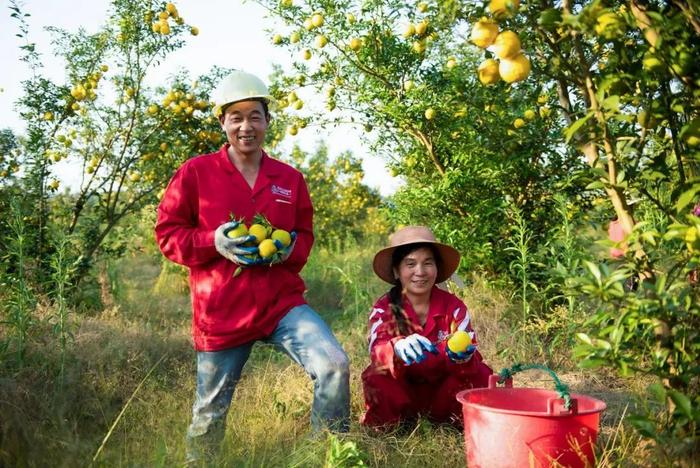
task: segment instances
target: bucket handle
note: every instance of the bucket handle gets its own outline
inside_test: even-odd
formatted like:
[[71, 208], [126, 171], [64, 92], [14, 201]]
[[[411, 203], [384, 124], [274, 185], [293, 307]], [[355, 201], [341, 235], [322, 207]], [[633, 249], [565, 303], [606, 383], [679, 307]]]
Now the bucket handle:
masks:
[[[534, 369], [543, 370], [550, 374], [554, 381], [556, 390], [560, 397], [551, 399], [555, 401], [563, 401], [563, 408], [567, 411], [572, 411], [574, 414], [577, 413], [577, 404], [576, 400], [572, 400], [567, 386], [561, 382], [555, 372], [544, 365], [538, 364], [530, 364], [526, 365], [517, 363], [510, 368], [505, 368], [498, 374], [493, 374], [489, 377], [488, 388], [496, 388], [498, 383], [504, 383], [506, 388], [512, 387], [512, 376], [517, 373], [522, 371]], [[556, 404], [548, 402], [548, 409], [551, 415], [555, 410]]]
[[569, 406], [567, 407], [565, 398], [552, 398], [547, 399], [547, 409], [548, 415], [561, 415], [565, 414], [578, 415], [578, 400], [574, 398], [570, 400]]

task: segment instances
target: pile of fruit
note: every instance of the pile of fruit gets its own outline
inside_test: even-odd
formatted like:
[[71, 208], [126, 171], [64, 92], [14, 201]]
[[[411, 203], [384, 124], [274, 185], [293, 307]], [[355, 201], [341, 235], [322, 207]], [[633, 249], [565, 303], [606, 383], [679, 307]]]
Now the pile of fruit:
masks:
[[[243, 220], [235, 220], [240, 223], [238, 227], [227, 232], [226, 236], [232, 239], [247, 236], [251, 236], [254, 238], [243, 245], [246, 247], [257, 247], [249, 254], [243, 256], [250, 261], [251, 265], [262, 264], [270, 264], [274, 263], [280, 259], [284, 253], [284, 250], [292, 243], [292, 237], [290, 233], [285, 230], [276, 228], [261, 214], [257, 214], [254, 218], [253, 223], [247, 227]], [[242, 267], [239, 266], [233, 276], [237, 276], [242, 271]]]

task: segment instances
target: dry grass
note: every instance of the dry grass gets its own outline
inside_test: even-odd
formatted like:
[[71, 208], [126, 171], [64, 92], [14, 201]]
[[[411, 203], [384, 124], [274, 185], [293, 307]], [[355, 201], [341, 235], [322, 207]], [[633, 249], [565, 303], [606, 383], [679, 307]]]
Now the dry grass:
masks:
[[[184, 435], [189, 421], [194, 389], [194, 357], [189, 338], [190, 308], [187, 292], [163, 287], [162, 280], [157, 294], [153, 289], [160, 275], [159, 263], [144, 255], [125, 259], [111, 274], [112, 306], [99, 312], [75, 318], [75, 338], [71, 346], [64, 382], [56, 381], [56, 345], [46, 324], [33, 336], [29, 366], [17, 373], [0, 368], [0, 466], [87, 466], [121, 410], [132, 399], [96, 461], [98, 466], [172, 466], [184, 460]], [[463, 435], [451, 427], [434, 426], [425, 421], [381, 435], [361, 428], [357, 422], [363, 408], [360, 374], [367, 363], [366, 344], [366, 311], [384, 286], [371, 275], [368, 265], [373, 249], [361, 249], [341, 255], [319, 251], [305, 272], [309, 289], [309, 302], [328, 320], [351, 358], [352, 428], [342, 439], [354, 442], [370, 466], [464, 466]], [[244, 372], [231, 408], [220, 466], [323, 466], [328, 448], [328, 439], [309, 434], [309, 411], [312, 395], [311, 384], [302, 369], [268, 345], [256, 345]], [[603, 414], [599, 456], [599, 466], [652, 466], [638, 437], [622, 421], [645, 382], [638, 380], [623, 380], [606, 374], [568, 370], [558, 374], [575, 391], [606, 400], [609, 409]], [[498, 354], [498, 344], [512, 333], [507, 321], [508, 300], [478, 280], [462, 292], [479, 333], [482, 353], [496, 370], [513, 363]], [[552, 388], [551, 381], [542, 374], [528, 373], [517, 376], [515, 385]], [[135, 395], [134, 390], [161, 357], [166, 356]]]

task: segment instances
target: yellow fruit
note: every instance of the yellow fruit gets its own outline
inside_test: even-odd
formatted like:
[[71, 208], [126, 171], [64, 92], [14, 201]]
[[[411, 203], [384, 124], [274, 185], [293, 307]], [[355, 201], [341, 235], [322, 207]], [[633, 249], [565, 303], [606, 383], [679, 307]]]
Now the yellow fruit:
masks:
[[302, 100], [298, 99], [299, 100], [295, 101], [293, 105], [294, 109], [299, 110], [303, 108], [304, 103]]
[[245, 225], [241, 223], [240, 225], [235, 228], [227, 232], [226, 235], [229, 238], [233, 239], [245, 236], [249, 235], [248, 234], [248, 229]]
[[493, 59], [487, 59], [480, 64], [478, 68], [478, 76], [480, 81], [485, 85], [490, 85], [495, 83], [500, 79], [499, 70], [499, 65], [497, 61]]
[[49, 183], [49, 187], [54, 190], [58, 189], [58, 188], [60, 184], [58, 180], [54, 179]]
[[166, 11], [171, 14], [175, 14], [177, 11], [176, 6], [172, 3], [167, 3], [166, 6]]
[[413, 50], [417, 53], [420, 54], [424, 52], [426, 48], [426, 46], [425, 41], [421, 40], [417, 41], [414, 41], [412, 45]]
[[328, 39], [323, 35], [318, 35], [315, 39], [315, 43], [318, 48], [322, 48], [328, 43]]
[[263, 240], [267, 238], [268, 234], [268, 231], [266, 227], [260, 224], [252, 224], [248, 230], [249, 234], [255, 237], [255, 243], [260, 244]]
[[471, 343], [471, 337], [466, 331], [458, 330], [448, 339], [447, 346], [452, 353], [461, 353], [467, 350], [468, 347]]
[[311, 18], [307, 18], [303, 23], [303, 27], [307, 30], [309, 30], [309, 31], [314, 28]]
[[54, 120], [54, 116], [52, 112], [45, 112], [43, 116], [44, 120], [49, 121], [50, 121]]
[[513, 125], [516, 129], [522, 128], [522, 127], [526, 125], [526, 123], [522, 118], [518, 118], [514, 120]]
[[293, 136], [297, 135], [298, 131], [298, 128], [295, 126], [293, 125], [288, 127], [287, 131], [289, 135]]
[[524, 114], [525, 119], [529, 120], [533, 120], [536, 118], [536, 114], [534, 110], [529, 109], [525, 111]]
[[160, 32], [162, 35], [166, 35], [170, 34], [170, 27], [168, 22], [166, 21], [162, 21], [160, 24]]
[[293, 32], [290, 36], [290, 43], [297, 43], [300, 39], [300, 34], [297, 32]]
[[362, 40], [358, 38], [352, 38], [349, 43], [349, 48], [354, 51], [356, 51], [360, 48], [362, 44]]
[[449, 70], [450, 69], [454, 68], [457, 64], [456, 58], [455, 57], [451, 57], [447, 59], [446, 66]]
[[424, 20], [419, 23], [415, 26], [415, 34], [419, 36], [423, 36], [426, 32], [428, 27], [428, 22]]
[[100, 66], [100, 68], [102, 72], [107, 72], [109, 69], [108, 65], [104, 64]]
[[489, 4], [489, 10], [493, 16], [499, 19], [504, 18], [511, 15], [511, 11], [516, 13], [519, 8], [520, 4], [520, 0], [492, 0]]
[[284, 247], [290, 246], [291, 242], [291, 237], [290, 233], [284, 230], [280, 229], [275, 229], [272, 234], [270, 238], [273, 240], [277, 240], [281, 242]]
[[551, 112], [551, 110], [549, 107], [545, 106], [543, 107], [541, 107], [539, 111], [540, 117], [545, 118], [549, 116]]
[[276, 45], [281, 44], [283, 40], [282, 36], [279, 34], [275, 34], [272, 39], [272, 43]]
[[417, 5], [417, 7], [418, 11], [422, 13], [426, 12], [428, 8], [428, 7], [427, 3], [423, 2], [422, 2]]
[[319, 27], [323, 25], [324, 21], [324, 17], [320, 14], [316, 14], [312, 16], [311, 21], [312, 25], [315, 27]]
[[158, 16], [160, 20], [166, 20], [169, 18], [170, 14], [166, 11], [161, 11]]
[[502, 31], [496, 38], [493, 45], [495, 55], [500, 59], [504, 59], [513, 57], [519, 53], [521, 49], [521, 44], [518, 35], [512, 31]]
[[129, 179], [133, 182], [137, 182], [141, 179], [141, 175], [138, 173], [134, 172], [129, 175]]
[[488, 20], [483, 19], [474, 24], [472, 29], [470, 39], [472, 43], [481, 48], [485, 48], [493, 44], [498, 34], [498, 25]]
[[348, 13], [346, 16], [346, 18], [349, 24], [353, 24], [356, 22], [356, 18], [355, 17], [352, 13]]
[[272, 239], [265, 239], [259, 244], [258, 249], [259, 253], [262, 258], [269, 258], [277, 252], [277, 247]]
[[537, 97], [537, 102], [539, 105], [543, 105], [547, 103], [548, 97], [547, 95], [541, 95]]
[[498, 69], [500, 75], [503, 80], [509, 83], [517, 82], [525, 79], [529, 75], [531, 67], [529, 59], [525, 55], [521, 53], [509, 59], [505, 59], [501, 60]]
[[405, 91], [409, 91], [415, 87], [415, 85], [414, 81], [410, 80], [408, 80], [404, 83], [403, 87]]
[[157, 106], [154, 104], [153, 104], [148, 107], [147, 111], [149, 115], [153, 115], [157, 114], [158, 110], [158, 106]]
[[414, 35], [415, 35], [416, 31], [415, 26], [413, 23], [409, 23], [406, 27], [403, 33], [403, 37], [407, 39]]
[[293, 1], [291, 0], [281, 0], [281, 6], [288, 8], [292, 6], [293, 5]]
[[308, 60], [311, 58], [312, 54], [310, 50], [308, 49], [304, 49], [302, 52], [302, 57], [304, 60]]
[[435, 116], [436, 115], [436, 111], [432, 108], [427, 108], [429, 109], [426, 109], [424, 114], [426, 119], [428, 120], [432, 120]]

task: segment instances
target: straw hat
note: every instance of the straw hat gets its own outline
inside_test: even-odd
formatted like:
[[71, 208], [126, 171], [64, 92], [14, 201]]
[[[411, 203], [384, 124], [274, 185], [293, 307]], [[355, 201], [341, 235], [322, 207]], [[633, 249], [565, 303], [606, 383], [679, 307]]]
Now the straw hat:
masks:
[[439, 254], [438, 267], [438, 271], [436, 283], [442, 282], [448, 279], [456, 270], [460, 261], [460, 255], [458, 251], [452, 247], [438, 242], [430, 229], [424, 226], [409, 226], [396, 231], [389, 239], [389, 246], [379, 251], [375, 256], [373, 262], [373, 268], [378, 277], [387, 282], [393, 284], [395, 280], [394, 273], [392, 267], [392, 254], [399, 247], [407, 245], [420, 243], [431, 244]]

